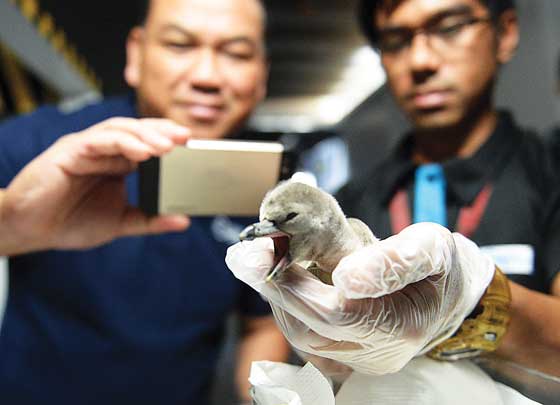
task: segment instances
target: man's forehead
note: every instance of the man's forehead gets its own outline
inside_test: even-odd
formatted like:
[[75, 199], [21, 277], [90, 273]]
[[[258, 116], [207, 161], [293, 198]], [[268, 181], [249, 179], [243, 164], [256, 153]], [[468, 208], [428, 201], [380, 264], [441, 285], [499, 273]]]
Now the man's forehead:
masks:
[[485, 10], [485, 6], [478, 0], [387, 0], [381, 1], [374, 17], [378, 28], [382, 28], [385, 25], [413, 25], [423, 22], [440, 14], [444, 14], [450, 11], [454, 11], [477, 12], [477, 10]]
[[172, 25], [183, 28], [189, 31], [204, 29], [209, 35], [213, 30], [220, 31], [228, 31], [234, 36], [242, 35], [261, 34], [264, 28], [264, 10], [259, 0], [151, 0], [146, 24], [158, 27]]

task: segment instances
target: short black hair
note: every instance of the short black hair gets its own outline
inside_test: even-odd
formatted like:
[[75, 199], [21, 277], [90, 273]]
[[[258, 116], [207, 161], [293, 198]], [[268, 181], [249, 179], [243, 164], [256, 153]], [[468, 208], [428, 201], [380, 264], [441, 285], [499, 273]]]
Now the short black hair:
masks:
[[[151, 0], [136, 0], [136, 5], [134, 13], [136, 16], [136, 25], [143, 25], [148, 17], [149, 9], [151, 4]], [[266, 23], [266, 18], [267, 18], [266, 14], [267, 12], [265, 2], [264, 0], [258, 0], [262, 6], [265, 14], [265, 25]]]
[[[152, 0], [136, 0], [135, 8], [134, 13], [136, 16], [135, 21], [135, 25], [142, 26], [144, 25], [148, 16], [150, 6]], [[264, 15], [264, 36], [265, 50], [268, 49], [268, 44], [270, 40], [270, 30], [268, 20], [268, 16], [266, 4], [265, 0], [257, 0], [261, 4]]]
[[152, 0], [136, 0], [134, 13], [136, 17], [135, 20], [136, 25], [143, 25], [145, 22], [147, 18], [151, 1]]
[[[391, 7], [395, 7], [403, 1], [406, 0], [360, 0], [358, 7], [358, 16], [360, 27], [362, 31], [371, 44], [375, 46], [377, 41], [377, 33], [375, 25], [375, 15], [378, 7], [382, 6]], [[495, 22], [503, 12], [509, 9], [515, 9], [514, 0], [477, 0], [488, 8], [491, 17]]]

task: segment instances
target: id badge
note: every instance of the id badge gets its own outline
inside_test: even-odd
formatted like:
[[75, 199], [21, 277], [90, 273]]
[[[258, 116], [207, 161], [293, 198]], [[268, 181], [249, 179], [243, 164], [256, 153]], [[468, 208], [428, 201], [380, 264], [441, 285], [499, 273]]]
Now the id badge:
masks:
[[505, 244], [501, 245], [495, 245], [481, 246], [480, 248], [482, 252], [490, 256], [498, 267], [506, 274], [511, 275], [531, 275], [534, 271], [534, 249], [531, 245], [521, 244]]

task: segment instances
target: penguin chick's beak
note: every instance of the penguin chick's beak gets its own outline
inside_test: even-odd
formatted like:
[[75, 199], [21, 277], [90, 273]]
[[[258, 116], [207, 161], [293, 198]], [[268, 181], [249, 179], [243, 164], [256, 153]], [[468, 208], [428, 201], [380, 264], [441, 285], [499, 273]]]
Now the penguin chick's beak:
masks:
[[243, 230], [240, 234], [240, 241], [253, 240], [258, 237], [269, 237], [273, 240], [274, 246], [274, 261], [266, 279], [267, 282], [273, 279], [276, 275], [284, 270], [290, 264], [289, 251], [289, 247], [290, 235], [280, 230], [273, 221], [263, 220], [263, 221], [250, 225]]

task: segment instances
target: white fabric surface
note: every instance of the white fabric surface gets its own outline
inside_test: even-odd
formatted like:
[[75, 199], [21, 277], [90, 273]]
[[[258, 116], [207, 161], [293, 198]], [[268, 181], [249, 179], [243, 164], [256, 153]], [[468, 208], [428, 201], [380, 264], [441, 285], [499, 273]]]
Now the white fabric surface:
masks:
[[285, 364], [266, 361], [260, 361], [258, 362], [253, 362], [250, 375], [249, 380], [253, 388], [253, 397], [258, 405], [335, 405], [335, 400], [334, 395], [329, 380], [321, 374], [319, 370], [309, 363], [302, 367]]
[[509, 387], [495, 382], [477, 366], [469, 361], [451, 362], [439, 362], [422, 356], [411, 361], [404, 369], [394, 374], [376, 376], [354, 373], [346, 380], [335, 397], [328, 380], [314, 367], [308, 362], [304, 368], [279, 363], [265, 362], [255, 362], [251, 371], [250, 383], [254, 386], [256, 405], [276, 405], [280, 404], [297, 405], [403, 405], [407, 404], [424, 405], [531, 405], [538, 404]]

